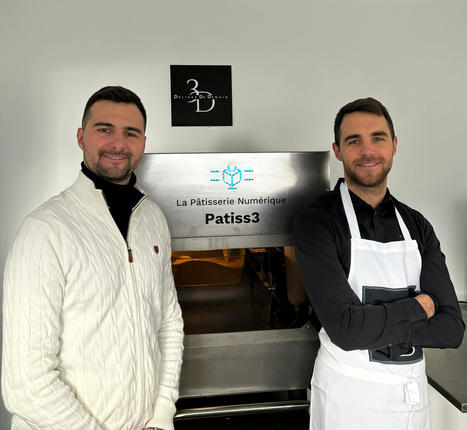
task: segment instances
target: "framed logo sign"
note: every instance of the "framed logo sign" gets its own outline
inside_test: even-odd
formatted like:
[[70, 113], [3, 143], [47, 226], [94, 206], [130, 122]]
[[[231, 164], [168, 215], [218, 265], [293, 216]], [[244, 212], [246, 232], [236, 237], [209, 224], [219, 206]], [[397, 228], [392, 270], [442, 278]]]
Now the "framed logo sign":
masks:
[[219, 65], [170, 65], [171, 77], [171, 94], [172, 126], [232, 126], [232, 89], [231, 66]]

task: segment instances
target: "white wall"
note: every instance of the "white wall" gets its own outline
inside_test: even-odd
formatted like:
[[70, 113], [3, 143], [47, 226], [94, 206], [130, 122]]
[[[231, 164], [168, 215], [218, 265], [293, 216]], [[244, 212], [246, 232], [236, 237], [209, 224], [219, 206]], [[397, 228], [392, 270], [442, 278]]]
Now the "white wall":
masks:
[[[92, 0], [70, 1], [2, 0], [0, 11], [0, 70], [1, 182], [2, 222], [0, 228], [0, 268], [2, 272], [7, 251], [21, 219], [36, 206], [71, 183], [77, 175], [81, 154], [75, 142], [75, 135], [85, 102], [92, 92], [107, 84], [122, 84], [140, 94], [148, 111], [148, 152], [299, 150], [328, 150], [332, 139], [332, 122], [338, 108], [352, 99], [370, 95], [382, 100], [391, 111], [399, 138], [399, 149], [390, 181], [391, 191], [403, 201], [421, 210], [433, 223], [447, 257], [448, 265], [460, 299], [467, 300], [467, 222], [466, 120], [467, 60], [467, 3], [463, 0], [327, 0], [241, 0], [155, 1]], [[170, 123], [169, 68], [171, 64], [232, 64], [233, 74], [234, 127], [226, 128], [171, 128]], [[333, 182], [340, 174], [340, 167], [336, 161], [332, 166]], [[7, 428], [6, 412], [0, 415], [0, 429]]]

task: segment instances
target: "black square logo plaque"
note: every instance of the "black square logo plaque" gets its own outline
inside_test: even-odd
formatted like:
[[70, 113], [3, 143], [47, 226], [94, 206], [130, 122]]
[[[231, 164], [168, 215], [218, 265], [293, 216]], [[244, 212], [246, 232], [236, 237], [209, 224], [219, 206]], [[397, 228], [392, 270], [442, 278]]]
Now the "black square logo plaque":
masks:
[[172, 126], [232, 126], [232, 95], [231, 66], [217, 65], [194, 66], [190, 65], [171, 65], [171, 90]]

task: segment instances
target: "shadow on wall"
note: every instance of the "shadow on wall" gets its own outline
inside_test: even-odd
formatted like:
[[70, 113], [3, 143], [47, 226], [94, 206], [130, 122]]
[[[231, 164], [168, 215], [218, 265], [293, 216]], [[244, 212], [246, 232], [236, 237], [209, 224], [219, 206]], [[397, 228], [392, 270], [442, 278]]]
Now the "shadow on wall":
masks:
[[[0, 430], [9, 430], [11, 426], [11, 416], [9, 412], [6, 409], [3, 403], [3, 397], [0, 402]], [[0, 339], [1, 341], [1, 337], [0, 335]]]
[[[452, 209], [455, 213], [452, 226], [449, 226], [453, 234], [452, 239], [455, 247], [453, 252], [460, 254], [460, 258], [456, 260], [452, 267], [449, 268], [452, 280], [454, 284], [457, 297], [459, 301], [467, 302], [467, 199], [463, 198], [453, 203]], [[450, 256], [448, 254], [445, 259], [452, 264]]]
[[458, 230], [458, 241], [459, 239], [458, 248], [460, 253], [461, 251], [464, 257], [463, 263], [464, 275], [462, 281], [462, 269], [459, 270], [459, 274], [460, 278], [459, 281], [463, 283], [456, 289], [458, 300], [466, 302], [467, 300], [467, 200], [461, 200], [456, 206], [458, 219], [456, 223]]

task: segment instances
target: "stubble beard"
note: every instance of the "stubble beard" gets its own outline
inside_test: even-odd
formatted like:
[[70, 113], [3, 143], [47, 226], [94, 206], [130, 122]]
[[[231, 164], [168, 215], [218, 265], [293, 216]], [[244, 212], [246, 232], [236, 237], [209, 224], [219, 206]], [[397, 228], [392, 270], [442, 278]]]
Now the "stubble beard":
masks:
[[384, 164], [382, 171], [378, 175], [374, 177], [367, 177], [358, 174], [348, 166], [344, 165], [344, 169], [347, 177], [351, 183], [360, 187], [367, 188], [377, 188], [381, 186], [386, 185], [387, 181], [387, 177], [392, 167], [392, 162]]
[[[123, 181], [127, 179], [131, 176], [132, 171], [131, 166], [131, 153], [116, 153], [109, 151], [99, 151], [99, 157], [98, 161], [94, 165], [94, 170], [97, 175], [106, 180], [110, 182], [118, 183]], [[104, 166], [101, 162], [102, 157], [107, 154], [116, 156], [120, 155], [124, 155], [126, 158], [126, 162], [124, 166], [112, 168]]]

